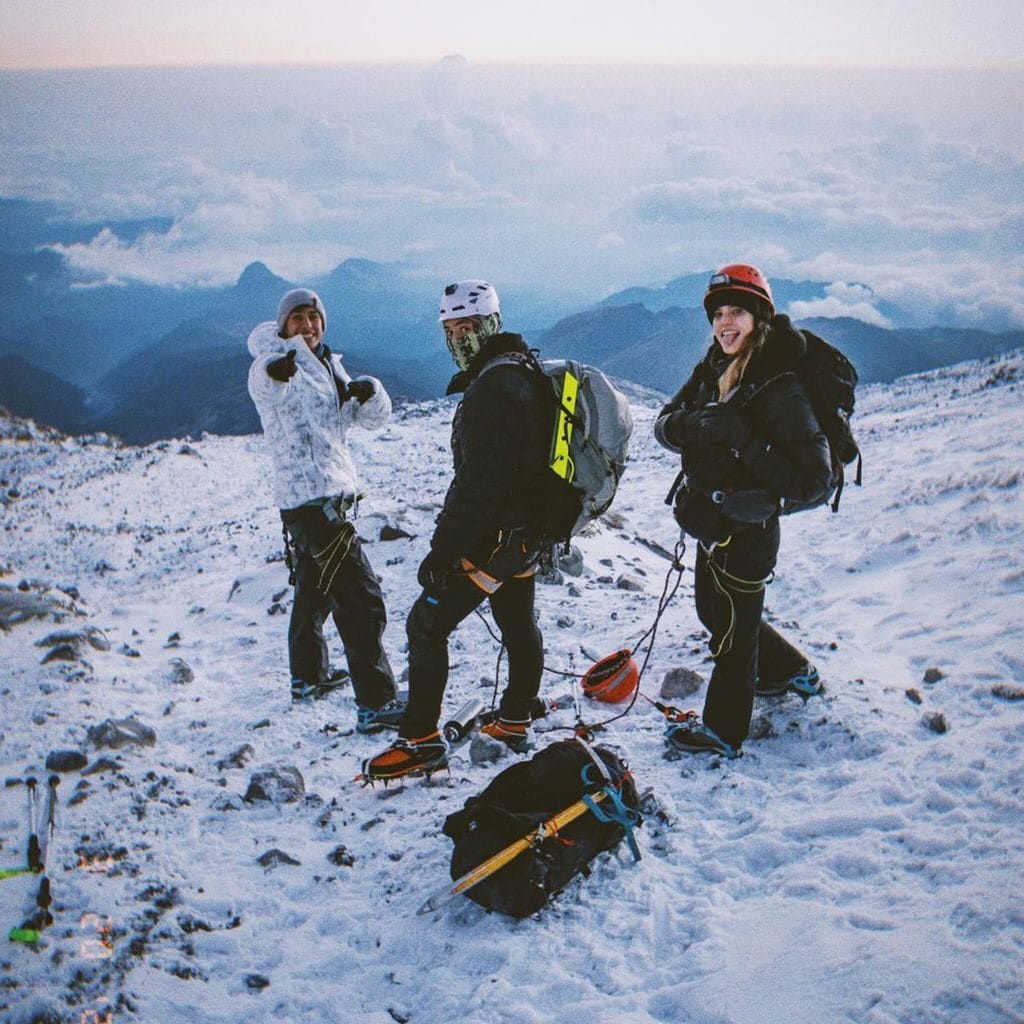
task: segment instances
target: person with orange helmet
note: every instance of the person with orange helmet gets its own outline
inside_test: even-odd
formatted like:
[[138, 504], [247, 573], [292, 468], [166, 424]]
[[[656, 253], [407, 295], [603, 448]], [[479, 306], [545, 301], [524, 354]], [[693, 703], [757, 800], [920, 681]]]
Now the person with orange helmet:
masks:
[[765, 587], [774, 574], [780, 542], [779, 512], [784, 502], [812, 502], [826, 492], [832, 475], [829, 448], [805, 390], [794, 371], [806, 351], [807, 341], [784, 314], [777, 314], [769, 281], [756, 266], [736, 263], [723, 266], [711, 276], [703, 301], [713, 334], [710, 348], [677, 394], [662, 408], [654, 429], [660, 444], [681, 455], [682, 468], [672, 489], [674, 515], [683, 531], [698, 541], [695, 565], [695, 602], [698, 616], [709, 632], [714, 665], [702, 715], [668, 725], [665, 738], [672, 749], [736, 756], [748, 734], [755, 694], [799, 693], [806, 698], [821, 691], [817, 669], [763, 617]]

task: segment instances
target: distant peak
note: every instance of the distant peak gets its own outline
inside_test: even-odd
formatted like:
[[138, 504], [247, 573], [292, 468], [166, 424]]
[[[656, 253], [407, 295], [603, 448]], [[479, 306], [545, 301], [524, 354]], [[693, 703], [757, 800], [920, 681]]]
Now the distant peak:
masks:
[[254, 261], [245, 267], [236, 285], [241, 288], [263, 287], [271, 285], [286, 284], [282, 279], [273, 274], [262, 261]]

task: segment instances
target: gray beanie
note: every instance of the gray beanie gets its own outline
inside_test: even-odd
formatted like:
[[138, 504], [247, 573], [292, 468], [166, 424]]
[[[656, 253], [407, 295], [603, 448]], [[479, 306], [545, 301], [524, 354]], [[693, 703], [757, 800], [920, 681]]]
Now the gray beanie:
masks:
[[327, 325], [327, 320], [325, 308], [319, 296], [312, 290], [305, 288], [297, 288], [289, 291], [280, 299], [277, 314], [278, 335], [282, 334], [289, 316], [295, 309], [305, 306], [311, 306], [319, 313], [322, 320], [323, 331], [326, 335]]

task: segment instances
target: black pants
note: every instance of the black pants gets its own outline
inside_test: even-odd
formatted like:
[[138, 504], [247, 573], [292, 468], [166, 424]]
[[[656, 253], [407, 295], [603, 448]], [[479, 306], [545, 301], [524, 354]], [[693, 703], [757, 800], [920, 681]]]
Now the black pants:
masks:
[[521, 720], [530, 718], [530, 704], [539, 691], [543, 662], [542, 636], [534, 620], [535, 576], [511, 577], [489, 595], [467, 576], [450, 576], [444, 591], [436, 599], [422, 593], [413, 606], [407, 620], [409, 647], [409, 704], [399, 730], [401, 737], [416, 738], [429, 734], [438, 727], [449, 668], [448, 636], [487, 597], [507, 651], [509, 680], [498, 709], [505, 718]]
[[767, 578], [775, 567], [779, 543], [779, 521], [773, 518], [764, 527], [753, 526], [737, 531], [727, 545], [713, 548], [710, 555], [704, 545], [699, 545], [695, 565], [695, 598], [698, 617], [711, 634], [710, 643], [714, 664], [703, 713], [703, 721], [729, 744], [739, 747], [748, 735], [758, 675], [766, 681], [774, 682], [789, 678], [806, 664], [807, 657], [763, 620], [764, 588], [757, 583]]
[[350, 521], [330, 522], [320, 507], [305, 506], [280, 513], [293, 543], [295, 590], [288, 635], [291, 678], [314, 684], [325, 681], [328, 674], [328, 650], [323, 634], [323, 622], [330, 612], [343, 644], [356, 699], [361, 706], [377, 708], [396, 697], [394, 677], [382, 643], [387, 614], [377, 578]]

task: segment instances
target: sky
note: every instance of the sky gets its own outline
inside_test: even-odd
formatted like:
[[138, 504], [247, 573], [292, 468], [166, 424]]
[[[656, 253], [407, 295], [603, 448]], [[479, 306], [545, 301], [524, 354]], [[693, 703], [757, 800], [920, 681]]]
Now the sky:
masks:
[[937, 0], [926, 5], [916, 0], [862, 0], [857, 4], [803, 0], [734, 0], [729, 5], [661, 0], [518, 0], [515, 4], [457, 0], [379, 0], [369, 3], [346, 0], [302, 0], [284, 5], [276, 0], [166, 0], [5, 0], [0, 18], [0, 69], [259, 63], [315, 64], [358, 61], [432, 62], [456, 53], [478, 62], [741, 64], [758, 63], [979, 66], [1021, 63], [1024, 40], [1024, 10], [1018, 0]]

